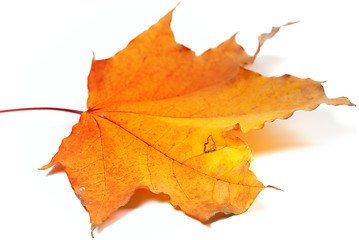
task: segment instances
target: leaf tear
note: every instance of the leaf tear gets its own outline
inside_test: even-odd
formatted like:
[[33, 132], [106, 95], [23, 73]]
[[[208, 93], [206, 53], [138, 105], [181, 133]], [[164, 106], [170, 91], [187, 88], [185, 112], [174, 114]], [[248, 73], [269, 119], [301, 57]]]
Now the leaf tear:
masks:
[[204, 143], [204, 153], [209, 153], [215, 151], [216, 151], [216, 145], [215, 143], [212, 135], [210, 135], [207, 137], [207, 141], [208, 142]]

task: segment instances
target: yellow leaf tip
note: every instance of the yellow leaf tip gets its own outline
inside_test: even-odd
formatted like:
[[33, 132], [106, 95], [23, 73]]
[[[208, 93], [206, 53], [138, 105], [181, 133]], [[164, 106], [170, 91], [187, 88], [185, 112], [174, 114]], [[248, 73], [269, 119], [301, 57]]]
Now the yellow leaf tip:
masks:
[[328, 98], [326, 102], [327, 104], [336, 106], [340, 105], [355, 106], [356, 108], [356, 104], [352, 103], [348, 98], [344, 97], [341, 97], [337, 98]]

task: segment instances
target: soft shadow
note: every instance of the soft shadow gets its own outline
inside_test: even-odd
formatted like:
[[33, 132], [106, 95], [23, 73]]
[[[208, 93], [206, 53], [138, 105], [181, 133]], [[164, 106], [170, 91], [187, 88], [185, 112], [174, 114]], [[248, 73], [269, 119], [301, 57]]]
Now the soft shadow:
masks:
[[221, 220], [224, 219], [228, 218], [236, 214], [230, 213], [218, 212], [216, 213], [211, 217], [207, 220], [202, 221], [192, 216], [181, 210], [180, 206], [174, 206], [174, 210], [180, 211], [188, 217], [194, 219], [192, 220], [198, 221], [204, 225], [208, 227], [210, 227], [213, 222], [216, 222]]
[[[214, 216], [212, 216], [209, 220], [205, 221], [200, 221], [202, 224], [208, 227], [211, 227], [211, 224], [215, 222], [217, 222], [221, 220], [226, 219], [230, 217], [236, 215], [232, 213], [217, 212], [219, 213], [214, 214]], [[196, 218], [195, 220], [197, 220]]]
[[65, 171], [65, 170], [62, 164], [58, 163], [56, 163], [47, 174], [47, 176], [56, 175], [54, 174], [64, 173]]
[[257, 197], [251, 206], [247, 211], [247, 213], [253, 212], [262, 211], [266, 209], [265, 205], [261, 199]]
[[352, 106], [336, 106], [338, 107], [323, 105], [318, 109], [312, 112], [308, 112], [302, 111], [298, 112], [293, 119], [293, 126], [297, 127], [299, 131], [305, 131], [305, 136], [310, 137], [312, 143], [315, 144], [327, 142], [335, 141], [340, 138], [344, 138], [349, 135], [355, 134], [357, 130], [350, 125], [346, 125], [338, 121], [336, 115], [340, 113], [338, 108], [352, 108], [355, 110]]
[[106, 228], [114, 223], [120, 219], [124, 217], [134, 209], [139, 207], [144, 204], [151, 202], [168, 203], [169, 201], [169, 196], [165, 194], [162, 193], [158, 194], [153, 193], [150, 191], [146, 189], [138, 189], [130, 199], [128, 203], [120, 208], [114, 213], [111, 216], [111, 217], [104, 222], [99, 226], [95, 230], [100, 233], [101, 232]]
[[257, 72], [265, 76], [272, 76], [273, 74], [274, 71], [275, 73], [278, 67], [279, 70], [279, 66], [283, 63], [285, 59], [274, 55], [264, 55], [262, 56], [258, 56], [252, 65], [246, 66], [247, 69]]
[[247, 133], [240, 133], [240, 138], [247, 142], [253, 154], [253, 155], [257, 156], [273, 152], [307, 146], [312, 144], [310, 140], [302, 133], [295, 130], [289, 125], [282, 122], [278, 122], [274, 123], [267, 124], [263, 129], [253, 130]]
[[[236, 216], [236, 214], [230, 213], [219, 212], [209, 219], [210, 220], [204, 221], [200, 221], [202, 224], [210, 228], [212, 223], [216, 222], [229, 218], [233, 216]], [[266, 208], [261, 199], [257, 198], [249, 208], [246, 212], [248, 213], [252, 212], [261, 211], [265, 210]], [[195, 220], [197, 220], [196, 218]]]
[[[209, 219], [205, 221], [200, 221], [202, 224], [210, 228], [212, 223], [216, 222], [229, 218], [233, 216], [236, 216], [236, 214], [230, 213], [219, 212]], [[260, 199], [256, 199], [246, 212], [248, 213], [251, 212], [261, 211], [266, 209], [264, 204], [263, 203]], [[198, 219], [193, 218], [196, 220]]]
[[342, 124], [336, 120], [334, 113], [330, 111], [332, 107], [327, 107], [322, 109], [317, 109], [311, 112], [305, 111], [297, 111], [290, 119], [284, 120], [279, 119], [271, 123], [266, 123], [264, 129], [252, 130], [247, 133], [240, 133], [240, 138], [247, 142], [254, 156], [257, 156], [269, 153], [315, 145], [320, 143], [333, 141], [339, 138], [343, 138], [349, 134], [353, 134], [354, 129]]

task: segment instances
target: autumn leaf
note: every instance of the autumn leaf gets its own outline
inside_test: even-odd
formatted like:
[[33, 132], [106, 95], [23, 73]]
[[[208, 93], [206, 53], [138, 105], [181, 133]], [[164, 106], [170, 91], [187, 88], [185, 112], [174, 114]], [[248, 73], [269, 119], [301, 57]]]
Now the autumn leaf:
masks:
[[239, 137], [240, 133], [263, 127], [265, 122], [288, 118], [297, 110], [312, 110], [322, 103], [334, 105], [354, 105], [346, 98], [327, 98], [320, 82], [287, 75], [279, 77], [265, 77], [243, 67], [253, 62], [262, 44], [280, 29], [274, 27], [271, 32], [260, 36], [258, 50], [254, 56], [248, 55], [241, 46], [235, 43], [235, 35], [215, 48], [209, 50], [197, 57], [193, 51], [176, 42], [170, 27], [173, 10], [156, 24], [130, 42], [126, 48], [110, 58], [102, 60], [93, 60], [88, 80], [89, 95], [87, 104], [89, 109], [82, 113], [79, 122], [73, 127], [71, 135], [64, 139], [58, 152], [49, 163], [40, 169], [47, 169], [58, 163], [63, 165], [75, 193], [89, 214], [93, 229], [104, 221], [116, 210], [127, 203], [137, 188], [146, 188], [155, 193], [164, 193], [170, 195], [170, 203], [196, 219], [205, 221], [218, 212], [241, 214], [248, 209], [256, 197], [265, 187], [249, 169], [250, 163], [253, 159], [248, 145]]

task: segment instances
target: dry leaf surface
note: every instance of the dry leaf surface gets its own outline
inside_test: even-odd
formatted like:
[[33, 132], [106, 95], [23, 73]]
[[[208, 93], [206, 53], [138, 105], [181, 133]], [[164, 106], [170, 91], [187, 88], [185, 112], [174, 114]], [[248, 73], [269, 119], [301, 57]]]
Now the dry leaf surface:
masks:
[[93, 61], [88, 80], [89, 95], [87, 111], [82, 113], [79, 122], [73, 128], [71, 135], [63, 140], [58, 152], [49, 163], [41, 169], [46, 169], [58, 163], [63, 165], [76, 195], [89, 213], [93, 228], [105, 221], [114, 211], [126, 204], [136, 189], [147, 188], [155, 193], [164, 193], [169, 195], [171, 204], [179, 207], [187, 214], [201, 220], [207, 220], [217, 212], [240, 214], [248, 209], [256, 197], [265, 187], [249, 169], [252, 155], [248, 145], [238, 137], [238, 131], [247, 132], [252, 129], [262, 128], [265, 122], [288, 117], [298, 110], [312, 110], [322, 103], [334, 105], [352, 105], [346, 97], [331, 99], [326, 97], [321, 83], [288, 75], [269, 78], [243, 68], [246, 64], [251, 64], [265, 40], [273, 36], [280, 28], [273, 28], [272, 32], [260, 36], [258, 50], [254, 56], [249, 56], [240, 45], [235, 42], [234, 36], [217, 47], [197, 56], [189, 49], [175, 42], [170, 26], [172, 15], [172, 11], [156, 24], [130, 42], [127, 47], [109, 59]]

